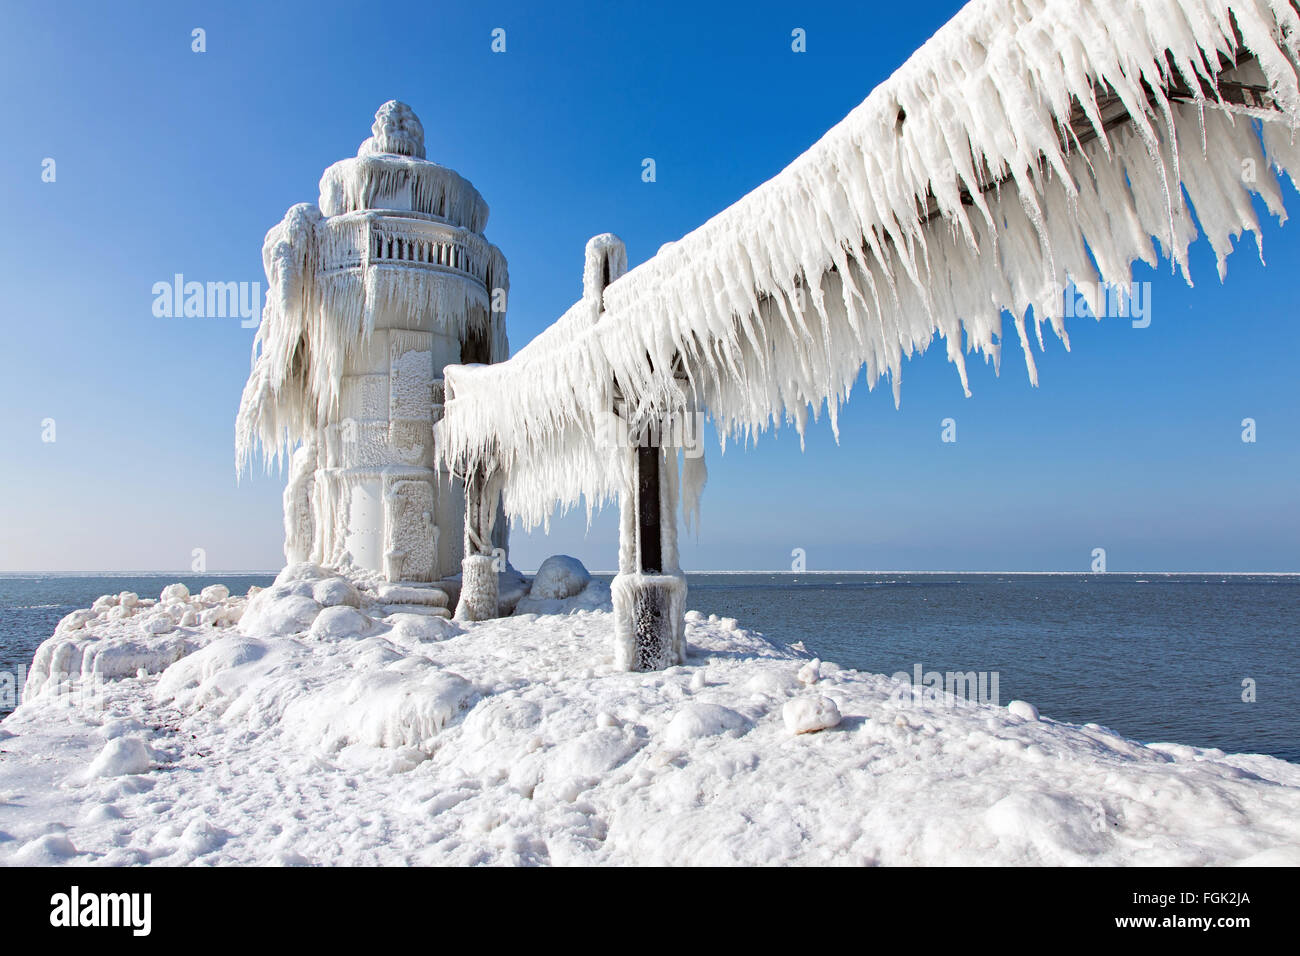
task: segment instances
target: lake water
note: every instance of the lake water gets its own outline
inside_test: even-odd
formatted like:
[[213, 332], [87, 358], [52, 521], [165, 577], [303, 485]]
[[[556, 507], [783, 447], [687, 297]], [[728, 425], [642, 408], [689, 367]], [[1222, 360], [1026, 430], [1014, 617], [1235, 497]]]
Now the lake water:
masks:
[[[729, 617], [785, 643], [802, 641], [811, 652], [843, 666], [887, 674], [912, 670], [997, 672], [1001, 703], [1018, 698], [1033, 702], [1044, 716], [1077, 723], [1095, 722], [1142, 741], [1172, 741], [1233, 751], [1266, 753], [1300, 763], [1300, 575], [1063, 575], [858, 573], [842, 574], [749, 574], [690, 574], [688, 607]], [[194, 590], [219, 581], [238, 593], [274, 579], [268, 574], [85, 576], [0, 574], [0, 671], [18, 672], [62, 616], [104, 594], [129, 589], [149, 598], [177, 579]], [[1243, 681], [1254, 681], [1255, 702], [1243, 701]]]
[[[692, 575], [688, 607], [732, 617], [786, 643], [801, 640], [809, 650], [842, 666], [886, 674], [915, 670], [998, 672], [1001, 703], [1020, 698], [1035, 704], [1043, 715], [1075, 723], [1096, 722], [1143, 742], [1172, 741], [1239, 752], [1262, 752], [1300, 763], [1300, 576], [1108, 574], [1100, 575], [910, 574], [848, 574]], [[1256, 701], [1242, 701], [1245, 679], [1254, 680]]]

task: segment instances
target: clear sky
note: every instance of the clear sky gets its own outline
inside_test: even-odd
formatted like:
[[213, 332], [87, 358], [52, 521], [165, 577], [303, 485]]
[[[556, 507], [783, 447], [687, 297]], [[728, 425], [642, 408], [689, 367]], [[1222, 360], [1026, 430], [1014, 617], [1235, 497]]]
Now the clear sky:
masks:
[[[593, 233], [618, 232], [635, 265], [775, 174], [860, 101], [959, 7], [951, 0], [897, 3], [395, 4], [386, 21], [373, 3], [6, 3], [0, 18], [0, 170], [7, 221], [0, 231], [0, 450], [0, 570], [188, 569], [198, 547], [212, 571], [280, 566], [282, 475], [235, 478], [232, 428], [254, 333], [236, 318], [155, 318], [152, 287], [180, 272], [193, 281], [262, 282], [261, 239], [291, 203], [315, 200], [322, 169], [355, 152], [381, 102], [396, 98], [413, 105], [425, 125], [428, 156], [471, 178], [493, 209], [486, 233], [509, 257], [512, 291], [507, 325], [517, 350], [580, 296], [583, 244]], [[1295, 277], [1300, 269], [1300, 228], [1268, 222], [1262, 267], [1251, 243], [1232, 257], [1222, 286], [1204, 240], [1193, 248], [1193, 290], [1165, 267], [1135, 276], [1152, 284], [1151, 325], [1074, 319], [1070, 354], [1052, 337], [1038, 360], [1041, 387], [1030, 388], [1017, 345], [1009, 344], [1001, 375], [974, 364], [968, 400], [939, 348], [906, 366], [901, 411], [887, 389], [859, 390], [842, 414], [839, 446], [824, 423], [812, 429], [805, 454], [791, 431], [721, 456], [712, 445], [701, 535], [682, 539], [686, 569], [789, 569], [792, 549], [804, 549], [808, 569], [1089, 570], [1093, 548], [1106, 548], [1109, 570], [1300, 570], [1300, 415]], [[604, 514], [588, 533], [583, 515], [558, 520], [551, 533], [513, 536], [513, 563], [532, 569], [550, 552], [574, 553], [595, 570], [616, 564], [614, 515]], [[941, 420], [956, 419], [957, 442], [941, 442]], [[807, 53], [791, 51], [792, 29], [806, 30]], [[206, 53], [191, 52], [193, 28], [206, 30]], [[644, 157], [656, 159], [657, 182], [641, 181]], [[1245, 417], [1257, 420], [1257, 442], [1241, 441]], [[495, 27], [506, 29], [506, 53], [490, 50]], [[55, 181], [42, 181], [46, 158], [55, 160]]]

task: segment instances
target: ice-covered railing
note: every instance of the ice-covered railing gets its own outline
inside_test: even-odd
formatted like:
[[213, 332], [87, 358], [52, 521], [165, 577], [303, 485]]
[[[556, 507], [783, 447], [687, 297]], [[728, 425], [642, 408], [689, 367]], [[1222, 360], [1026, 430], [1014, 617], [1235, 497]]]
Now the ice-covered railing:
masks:
[[631, 405], [648, 409], [682, 402], [675, 375], [685, 376], [688, 399], [707, 409], [724, 438], [747, 439], [786, 420], [800, 430], [825, 406], [831, 421], [863, 370], [869, 388], [888, 377], [898, 400], [903, 360], [942, 339], [966, 390], [965, 353], [976, 352], [998, 365], [1004, 312], [1009, 313], [1032, 380], [1037, 380], [1026, 322], [1031, 313], [1040, 345], [1044, 321], [1067, 344], [1062, 295], [1072, 280], [1098, 315], [1097, 289], [1130, 284], [1133, 261], [1155, 264], [1161, 256], [1187, 273], [1187, 247], [1197, 233], [1192, 208], [1223, 268], [1233, 240], [1247, 230], [1259, 235], [1252, 194], [1282, 219], [1282, 195], [1270, 165], [1295, 176], [1300, 160], [1293, 137], [1300, 105], [1297, 71], [1300, 18], [1288, 0], [978, 0], [969, 4], [848, 116], [775, 178], [594, 296], [585, 296], [549, 331], [505, 364], [448, 369], [449, 398], [439, 430], [438, 451], [458, 472], [496, 464], [504, 469], [506, 510], [529, 526], [546, 522], [556, 505], [599, 504], [618, 489], [620, 459], [601, 446], [600, 417], [614, 402], [614, 382]]
[[262, 254], [270, 288], [254, 346], [255, 361], [244, 390], [236, 426], [237, 467], [250, 460], [255, 444], [260, 444], [268, 464], [275, 455], [288, 452], [335, 409], [346, 357], [365, 348], [375, 315], [393, 311], [432, 317], [440, 328], [461, 341], [472, 334], [503, 339], [494, 348], [494, 354], [505, 354], [504, 323], [492, 322], [492, 290], [509, 288], [506, 261], [498, 249], [470, 230], [407, 214], [399, 223], [375, 210], [324, 217], [316, 205], [298, 204], [267, 235]]
[[312, 438], [318, 425], [337, 413], [341, 380], [348, 358], [366, 350], [377, 314], [406, 314], [463, 342], [472, 336], [489, 341], [493, 357], [507, 353], [501, 302], [508, 287], [507, 264], [502, 253], [482, 236], [489, 207], [471, 183], [456, 172], [426, 160], [422, 124], [408, 105], [392, 100], [377, 111], [371, 136], [361, 143], [356, 156], [332, 164], [321, 177], [317, 204], [296, 204], [266, 236], [262, 254], [269, 287], [262, 320], [254, 341], [252, 366], [236, 422], [236, 466], [242, 470], [260, 444], [266, 464]]

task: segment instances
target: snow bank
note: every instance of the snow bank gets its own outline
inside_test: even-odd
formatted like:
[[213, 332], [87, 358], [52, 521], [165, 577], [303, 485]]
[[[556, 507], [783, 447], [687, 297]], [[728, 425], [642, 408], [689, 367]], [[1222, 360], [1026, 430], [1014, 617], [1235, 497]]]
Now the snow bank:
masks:
[[716, 704], [700, 703], [691, 703], [682, 707], [669, 722], [664, 735], [664, 743], [674, 747], [687, 747], [697, 738], [709, 737], [733, 731], [739, 734], [750, 728], [750, 721], [739, 712]]
[[528, 593], [529, 598], [544, 600], [558, 600], [575, 596], [582, 591], [590, 580], [590, 575], [584, 565], [578, 559], [565, 555], [553, 555], [545, 560], [538, 569]]
[[785, 725], [790, 732], [797, 735], [819, 731], [837, 726], [841, 720], [841, 715], [834, 700], [826, 697], [802, 698], [790, 701], [783, 706], [782, 714]]
[[296, 702], [286, 710], [283, 721], [306, 746], [335, 751], [354, 744], [392, 748], [411, 748], [427, 754], [435, 748], [434, 739], [443, 728], [470, 705], [475, 693], [472, 685], [454, 673], [441, 671], [423, 662], [422, 666], [368, 671], [339, 686]]
[[1044, 322], [1067, 346], [1065, 292], [1073, 281], [1095, 315], [1104, 285], [1130, 289], [1132, 262], [1167, 260], [1187, 273], [1189, 242], [1204, 231], [1223, 269], [1235, 238], [1260, 231], [1252, 203], [1257, 195], [1279, 219], [1285, 215], [1274, 167], [1295, 178], [1300, 159], [1293, 137], [1299, 103], [1300, 16], [1287, 0], [974, 0], [851, 113], [789, 167], [687, 236], [575, 305], [547, 332], [504, 364], [446, 369], [448, 399], [436, 441], [440, 456], [459, 473], [492, 461], [506, 469], [505, 507], [526, 526], [546, 523], [557, 504], [598, 506], [620, 490], [619, 461], [600, 426], [615, 404], [615, 381], [627, 408], [711, 414], [725, 446], [790, 421], [801, 434], [824, 407], [831, 423], [861, 373], [870, 389], [887, 378], [898, 400], [904, 360], [941, 340], [966, 392], [968, 351], [1000, 365], [1004, 312], [1009, 314], [1032, 381], [1037, 381], [1030, 337], [1042, 344]]
[[87, 777], [107, 777], [146, 773], [153, 767], [153, 759], [150, 749], [144, 741], [135, 737], [118, 736], [109, 740], [87, 770]]
[[265, 643], [237, 635], [218, 637], [206, 646], [167, 669], [156, 686], [158, 700], [173, 700], [179, 698], [183, 692], [200, 688], [215, 677], [231, 669], [258, 660], [264, 656], [267, 648]]
[[317, 640], [337, 640], [360, 636], [368, 630], [373, 622], [370, 618], [350, 606], [343, 605], [323, 609], [312, 623], [309, 632], [310, 637]]
[[185, 585], [178, 583], [165, 587], [158, 600], [143, 599], [131, 592], [100, 596], [89, 609], [75, 611], [65, 617], [56, 628], [55, 634], [40, 645], [34, 656], [24, 690], [24, 697], [56, 692], [71, 682], [95, 680], [114, 680], [140, 673], [159, 673], [200, 646], [206, 629], [231, 627], [242, 619], [246, 598], [231, 598], [224, 584], [204, 588], [199, 595], [191, 595]]
[[[0, 763], [0, 864], [104, 863], [355, 864], [502, 863], [677, 864], [1147, 864], [1300, 863], [1300, 767], [1271, 758], [1128, 740], [1102, 727], [1028, 718], [1030, 706], [922, 706], [886, 677], [846, 670], [777, 644], [729, 619], [687, 612], [684, 664], [646, 674], [615, 669], [609, 587], [595, 580], [554, 614], [527, 613], [469, 625], [407, 611], [390, 615], [363, 577], [355, 580], [360, 608], [340, 604], [299, 622], [300, 586], [314, 586], [333, 572], [299, 568], [262, 593], [247, 627], [263, 635], [265, 621], [295, 622], [298, 629], [257, 637], [240, 624], [187, 630], [196, 649], [161, 672], [106, 681], [96, 705], [72, 705], [65, 695], [38, 692], [2, 723], [6, 759]], [[312, 634], [325, 616], [335, 640]], [[136, 616], [106, 626], [140, 628]]]
[[273, 637], [295, 633], [310, 627], [324, 608], [343, 606], [355, 608], [360, 604], [359, 592], [350, 580], [308, 563], [289, 565], [280, 573], [272, 586], [251, 597], [241, 620], [241, 633], [256, 637]]

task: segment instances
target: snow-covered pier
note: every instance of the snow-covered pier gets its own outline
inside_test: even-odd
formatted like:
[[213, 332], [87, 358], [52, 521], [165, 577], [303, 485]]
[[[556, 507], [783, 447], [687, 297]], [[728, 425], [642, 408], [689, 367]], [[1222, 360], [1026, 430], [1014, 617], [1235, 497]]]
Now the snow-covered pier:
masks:
[[870, 389], [886, 378], [899, 401], [903, 361], [941, 339], [967, 393], [966, 353], [1001, 366], [1004, 312], [1010, 316], [1031, 380], [1037, 379], [1027, 320], [1041, 345], [1044, 323], [1069, 346], [1065, 321], [1080, 297], [1100, 316], [1104, 289], [1130, 287], [1134, 261], [1188, 268], [1187, 249], [1200, 228], [1217, 254], [1221, 277], [1234, 239], [1258, 228], [1253, 197], [1285, 216], [1275, 169], [1292, 174], [1298, 168], [1297, 10], [1283, 0], [1144, 0], [1115, 11], [1103, 0], [1031, 3], [975, 0], [789, 168], [630, 272], [624, 245], [611, 233], [593, 238], [585, 252], [583, 297], [508, 361], [504, 327], [505, 259], [481, 237], [487, 206], [463, 178], [424, 159], [423, 129], [408, 106], [386, 103], [360, 153], [325, 172], [318, 206], [296, 205], [267, 238], [268, 305], [238, 423], [239, 461], [259, 442], [267, 455], [294, 455], [286, 502], [286, 559], [366, 567], [396, 582], [456, 581], [458, 616], [476, 620], [499, 614], [497, 575], [506, 569], [506, 517], [532, 528], [584, 500], [589, 512], [617, 498], [620, 509], [619, 576], [614, 585], [617, 659], [628, 668], [651, 669], [681, 662], [685, 583], [677, 558], [677, 510], [696, 516], [707, 472], [702, 458], [673, 445], [661, 423], [710, 418], [724, 440], [747, 441], [786, 422], [800, 433], [825, 410], [831, 424], [861, 373]]
[[[513, 616], [463, 623], [386, 605], [378, 578], [295, 565], [249, 597], [171, 587], [161, 596], [111, 595], [64, 622], [36, 656], [26, 701], [0, 727], [0, 864], [206, 865], [615, 864], [627, 865], [824, 864], [1124, 865], [1300, 864], [1300, 767], [1275, 758], [1128, 739], [1102, 726], [1061, 723], [1019, 701], [1007, 707], [915, 692], [911, 683], [846, 669], [754, 632], [732, 619], [686, 612], [684, 665], [629, 674], [611, 656], [615, 624], [608, 587], [596, 581], [571, 598], [527, 597]], [[92, 704], [68, 691], [69, 674], [105, 673]]]
[[656, 440], [611, 444], [605, 422], [619, 408], [635, 436], [653, 435], [652, 423], [706, 413], [725, 441], [749, 442], [768, 428], [792, 423], [800, 434], [824, 409], [831, 423], [861, 373], [870, 389], [886, 378], [899, 401], [903, 361], [941, 339], [967, 393], [966, 353], [1001, 364], [1004, 313], [1009, 313], [1031, 380], [1038, 382], [1027, 319], [1041, 345], [1044, 323], [1068, 346], [1064, 304], [1081, 295], [1098, 316], [1105, 288], [1130, 288], [1132, 263], [1166, 261], [1188, 273], [1188, 246], [1200, 230], [1209, 238], [1223, 277], [1233, 241], [1248, 230], [1260, 239], [1253, 198], [1285, 217], [1276, 169], [1294, 177], [1300, 165], [1295, 135], [1300, 99], [1296, 68], [1300, 21], [1293, 3], [1147, 0], [1132, 3], [976, 0], [961, 11], [866, 100], [788, 168], [691, 233], [624, 275], [625, 252], [611, 237], [597, 237], [587, 249], [584, 297], [511, 360], [488, 367], [446, 369], [447, 403], [436, 430], [438, 454], [455, 472], [497, 475], [507, 514], [532, 527], [584, 499], [589, 510], [616, 498], [621, 507], [620, 577], [614, 589], [620, 660], [635, 668], [677, 661], [684, 585], [676, 564], [676, 509], [697, 513], [704, 463]]
[[[1235, 239], [1259, 231], [1254, 203], [1284, 217], [1279, 173], [1300, 172], [1300, 14], [1287, 0], [974, 0], [838, 125], [776, 177], [634, 269], [616, 235], [599, 234], [585, 248], [583, 296], [532, 342], [507, 359], [505, 256], [483, 236], [488, 206], [465, 178], [425, 159], [423, 127], [407, 105], [385, 103], [357, 155], [325, 170], [317, 203], [293, 206], [263, 246], [270, 290], [237, 423], [237, 460], [289, 458], [284, 568], [266, 589], [168, 586], [155, 598], [122, 591], [66, 616], [34, 656], [21, 705], [0, 725], [0, 863], [482, 864], [1300, 864], [1300, 767], [1271, 757], [1130, 740], [1099, 724], [1064, 724], [1021, 700], [1004, 707], [841, 667], [729, 619], [690, 611], [677, 549], [678, 513], [696, 519], [708, 472], [677, 426], [707, 414], [725, 444], [836, 413], [860, 375], [900, 392], [903, 361], [941, 340], [965, 390], [967, 353], [999, 365], [1007, 312], [1031, 379], [1044, 324], [1068, 344], [1063, 298], [1129, 284], [1134, 261], [1187, 270], [1189, 243], [1204, 232], [1223, 270]], [[550, 558], [530, 583], [507, 564], [506, 518], [543, 527], [558, 510], [619, 504], [619, 575], [607, 586], [570, 558]]]

